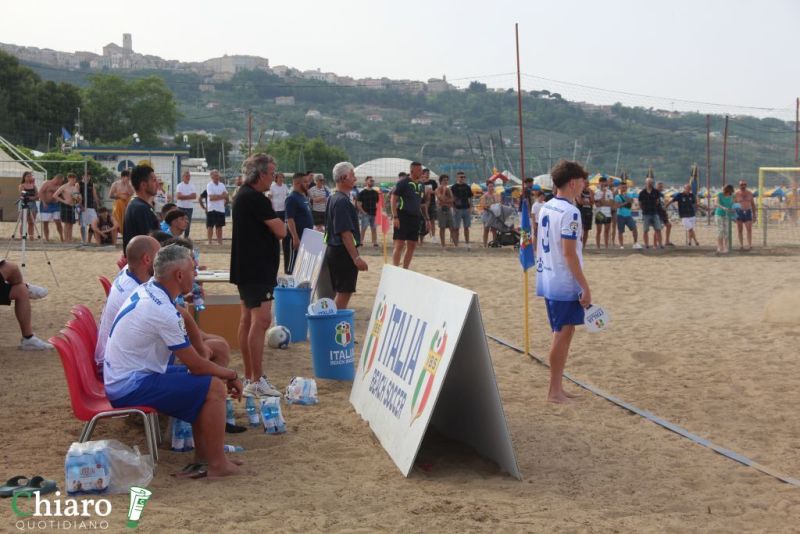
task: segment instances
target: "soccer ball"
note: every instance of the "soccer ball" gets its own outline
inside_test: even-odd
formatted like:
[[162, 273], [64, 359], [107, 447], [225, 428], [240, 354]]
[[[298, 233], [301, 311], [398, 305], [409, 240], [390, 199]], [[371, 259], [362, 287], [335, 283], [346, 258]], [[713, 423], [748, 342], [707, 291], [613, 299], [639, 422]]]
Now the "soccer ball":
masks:
[[277, 325], [270, 328], [267, 332], [267, 343], [269, 347], [273, 348], [286, 349], [291, 341], [291, 335], [289, 329], [281, 325]]

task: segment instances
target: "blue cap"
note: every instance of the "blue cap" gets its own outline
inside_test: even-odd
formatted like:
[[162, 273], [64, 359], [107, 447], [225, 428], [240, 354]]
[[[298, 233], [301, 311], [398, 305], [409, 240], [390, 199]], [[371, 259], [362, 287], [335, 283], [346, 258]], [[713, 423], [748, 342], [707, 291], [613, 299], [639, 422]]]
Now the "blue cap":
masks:
[[541, 186], [538, 184], [534, 184], [532, 188], [532, 190], [536, 191], [540, 191], [541, 190]]

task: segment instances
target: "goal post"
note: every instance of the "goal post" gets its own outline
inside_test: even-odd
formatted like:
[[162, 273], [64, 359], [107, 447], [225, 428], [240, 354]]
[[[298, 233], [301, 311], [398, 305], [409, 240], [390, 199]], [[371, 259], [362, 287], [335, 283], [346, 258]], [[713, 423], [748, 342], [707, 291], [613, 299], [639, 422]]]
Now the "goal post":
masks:
[[789, 189], [788, 193], [792, 196], [794, 202], [797, 202], [798, 187], [800, 180], [800, 167], [759, 167], [758, 172], [758, 198], [757, 202], [758, 214], [758, 221], [762, 223], [764, 201], [767, 191], [765, 181], [769, 174], [779, 174], [786, 178], [787, 184]]

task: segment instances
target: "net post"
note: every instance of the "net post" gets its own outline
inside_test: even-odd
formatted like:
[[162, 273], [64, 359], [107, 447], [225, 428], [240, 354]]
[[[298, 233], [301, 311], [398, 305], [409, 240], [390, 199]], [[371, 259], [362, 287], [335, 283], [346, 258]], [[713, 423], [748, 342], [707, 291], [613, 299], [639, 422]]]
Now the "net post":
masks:
[[[759, 222], [762, 226], [763, 244], [762, 244], [765, 249], [767, 247], [768, 221], [768, 214], [764, 213], [763, 215], [767, 216], [767, 218], [762, 218], [762, 210], [761, 206], [759, 204]], [[768, 208], [764, 208], [765, 213]]]

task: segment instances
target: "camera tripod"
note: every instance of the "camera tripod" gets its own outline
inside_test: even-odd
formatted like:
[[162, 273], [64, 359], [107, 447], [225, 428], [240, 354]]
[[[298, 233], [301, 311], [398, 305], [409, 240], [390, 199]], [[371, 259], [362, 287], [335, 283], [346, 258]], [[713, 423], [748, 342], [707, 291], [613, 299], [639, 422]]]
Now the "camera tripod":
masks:
[[[7, 249], [4, 258], [7, 259], [12, 247], [13, 241], [17, 239], [17, 229], [19, 229], [21, 258], [20, 268], [24, 275], [26, 265], [27, 253], [28, 229], [28, 219], [30, 211], [30, 201], [24, 199], [20, 201], [17, 220]], [[57, 286], [60, 286], [46, 248], [43, 249], [46, 262]], [[36, 238], [41, 240], [42, 237], [35, 221], [33, 227], [36, 234]]]

